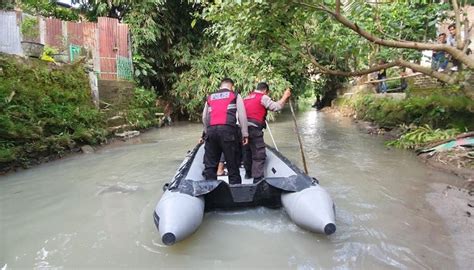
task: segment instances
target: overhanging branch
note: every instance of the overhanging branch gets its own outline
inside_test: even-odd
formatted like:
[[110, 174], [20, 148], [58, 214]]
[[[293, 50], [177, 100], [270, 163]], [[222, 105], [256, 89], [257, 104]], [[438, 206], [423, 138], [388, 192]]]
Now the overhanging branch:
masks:
[[377, 44], [389, 47], [399, 48], [403, 48], [419, 50], [429, 50], [444, 51], [450, 54], [454, 58], [460, 61], [464, 64], [471, 69], [474, 69], [474, 58], [470, 57], [463, 53], [463, 51], [451, 46], [445, 44], [441, 44], [418, 42], [409, 41], [401, 40], [397, 40], [383, 39], [368, 32], [361, 28], [355, 23], [343, 16], [340, 12], [338, 13], [334, 11], [323, 5], [315, 5], [297, 1], [292, 1], [296, 4], [323, 11], [331, 15], [335, 19], [342, 24], [357, 33], [364, 38], [376, 44]]
[[[306, 52], [300, 51], [298, 52], [300, 56], [304, 58], [309, 60], [317, 70], [316, 74], [317, 73], [339, 76], [351, 77], [360, 76], [368, 74], [393, 67], [397, 66], [409, 68], [413, 70], [421, 73], [435, 78], [441, 81], [450, 84], [457, 82], [455, 76], [451, 76], [447, 74], [435, 71], [430, 68], [419, 65], [402, 59], [398, 59], [389, 63], [375, 65], [369, 68], [357, 71], [346, 71], [336, 70], [330, 69], [319, 63], [316, 58], [311, 52], [310, 46], [306, 46]], [[292, 50], [288, 45], [282, 42], [278, 42], [286, 49], [290, 52]]]

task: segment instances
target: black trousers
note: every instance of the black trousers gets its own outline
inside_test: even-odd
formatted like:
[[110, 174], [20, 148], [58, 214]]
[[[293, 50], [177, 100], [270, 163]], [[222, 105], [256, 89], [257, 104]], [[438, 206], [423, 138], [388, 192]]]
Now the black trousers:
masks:
[[244, 166], [247, 174], [251, 173], [251, 176], [254, 178], [264, 177], [264, 167], [266, 156], [266, 150], [263, 136], [264, 136], [262, 129], [257, 127], [249, 126], [248, 129], [249, 133], [248, 144], [246, 147], [246, 150], [244, 160]]
[[236, 126], [234, 127], [226, 125], [219, 125], [208, 127], [205, 140], [205, 146], [204, 163], [205, 167], [203, 174], [206, 179], [213, 180], [217, 179], [217, 168], [222, 152], [224, 155], [228, 171], [229, 183], [232, 184], [241, 184], [241, 178], [239, 170], [241, 153], [240, 148], [240, 137]]

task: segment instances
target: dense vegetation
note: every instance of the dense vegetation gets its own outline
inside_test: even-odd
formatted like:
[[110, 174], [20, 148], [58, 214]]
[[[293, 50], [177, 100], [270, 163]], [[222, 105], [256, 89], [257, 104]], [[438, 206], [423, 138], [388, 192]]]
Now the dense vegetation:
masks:
[[2, 79], [0, 83], [0, 164], [4, 165], [15, 162], [26, 165], [39, 156], [46, 156], [52, 154], [60, 154], [67, 150], [75, 148], [79, 144], [94, 144], [103, 141], [106, 135], [105, 124], [99, 112], [92, 104], [88, 78], [79, 63], [59, 68], [45, 62], [37, 60], [24, 60], [20, 58], [0, 55], [0, 67], [2, 71]]
[[[412, 68], [421, 59], [420, 51], [403, 43], [388, 46], [382, 42], [374, 41], [341, 22], [341, 16], [372, 35], [385, 40], [426, 42], [435, 45], [437, 23], [449, 18], [447, 11], [455, 9], [454, 5], [432, 1], [419, 1], [384, 3], [379, 4], [365, 1], [353, 1], [343, 4], [338, 1], [291, 1], [283, 0], [229, 1], [149, 0], [145, 1], [123, 0], [110, 1], [104, 0], [75, 0], [82, 8], [74, 11], [93, 21], [100, 16], [114, 17], [130, 25], [132, 36], [134, 69], [138, 83], [148, 89], [153, 89], [161, 99], [167, 99], [175, 104], [177, 111], [194, 118], [199, 112], [204, 96], [215, 89], [220, 78], [228, 75], [236, 80], [240, 91], [244, 93], [251, 90], [259, 80], [271, 82], [274, 97], [279, 96], [285, 87], [291, 85], [296, 96], [318, 93], [323, 94], [323, 103], [328, 106], [346, 76], [361, 75], [376, 71], [382, 61], [389, 67], [409, 64]], [[41, 14], [50, 9], [46, 0], [20, 0], [21, 6]], [[454, 76], [434, 74], [430, 71], [429, 75], [455, 81]]]
[[[237, 90], [244, 94], [252, 90], [258, 81], [269, 81], [273, 97], [278, 98], [286, 87], [291, 86], [295, 97], [307, 97], [316, 94], [322, 94], [324, 105], [329, 105], [348, 76], [362, 76], [388, 67], [388, 75], [395, 73], [389, 68], [397, 66], [409, 67], [448, 83], [456, 83], [472, 70], [471, 62], [463, 60], [466, 68], [458, 77], [419, 68], [420, 49], [411, 45], [414, 41], [425, 48], [435, 44], [436, 24], [446, 19], [454, 19], [445, 11], [458, 10], [457, 2], [418, 1], [381, 3], [359, 0], [342, 3], [338, 1], [313, 1], [261, 0], [249, 1], [129, 0], [76, 0], [72, 2], [81, 4], [81, 9], [65, 9], [48, 0], [23, 0], [19, 1], [3, 1], [0, 8], [11, 9], [17, 6], [33, 14], [75, 21], [81, 16], [93, 21], [100, 16], [114, 17], [130, 26], [135, 79], [139, 88], [135, 90], [135, 97], [124, 104], [126, 124], [140, 129], [155, 125], [155, 97], [175, 104], [174, 112], [197, 120], [206, 95], [216, 89], [221, 77], [231, 77], [237, 82]], [[25, 63], [7, 60], [2, 56], [2, 72], [10, 77], [1, 83], [0, 162], [18, 161], [26, 165], [33, 157], [33, 153], [60, 153], [83, 143], [97, 143], [104, 140], [106, 118], [90, 104], [86, 80], [79, 65], [66, 66], [63, 71], [43, 63], [32, 63], [29, 70]], [[402, 124], [429, 125], [434, 128], [454, 128], [460, 131], [472, 128], [473, 101], [463, 96], [461, 92], [450, 92], [450, 96], [430, 93], [425, 96], [413, 95], [402, 101], [378, 99], [370, 95], [347, 101], [345, 105], [354, 107], [360, 117], [377, 122], [384, 126], [396, 126]], [[66, 88], [63, 77], [72, 79]], [[455, 57], [464, 57], [456, 54], [455, 48], [449, 48]], [[447, 48], [432, 47], [443, 51]]]
[[349, 99], [342, 98], [336, 103], [339, 105], [348, 106], [354, 109], [358, 118], [375, 122], [384, 127], [392, 128], [402, 124], [429, 125], [435, 128], [456, 128], [461, 131], [474, 130], [474, 101], [462, 95], [450, 95], [434, 94], [427, 96], [409, 96], [405, 99], [400, 100], [396, 99], [381, 98], [369, 93], [369, 95], [362, 95]]
[[[100, 112], [92, 103], [89, 81], [81, 62], [77, 62], [71, 65], [59, 66], [35, 59], [31, 60], [0, 54], [0, 127], [0, 172], [13, 165], [27, 166], [50, 156], [59, 156], [68, 151], [77, 150], [81, 145], [88, 144], [94, 145], [105, 141], [108, 134], [105, 114]], [[140, 88], [136, 88], [132, 99], [125, 101], [124, 106], [119, 109], [125, 116], [125, 123], [135, 128], [146, 128], [157, 124], [155, 101], [156, 95], [152, 92]]]

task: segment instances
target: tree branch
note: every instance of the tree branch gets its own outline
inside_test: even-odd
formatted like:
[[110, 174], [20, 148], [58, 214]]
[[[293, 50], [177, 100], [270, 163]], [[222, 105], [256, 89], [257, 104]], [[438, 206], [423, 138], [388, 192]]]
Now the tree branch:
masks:
[[[435, 78], [445, 83], [452, 84], [456, 82], [455, 76], [451, 76], [447, 74], [435, 71], [428, 67], [424, 67], [420, 65], [401, 59], [398, 59], [389, 63], [375, 65], [369, 68], [357, 71], [346, 71], [336, 70], [330, 69], [319, 63], [316, 58], [311, 52], [310, 48], [306, 45], [306, 53], [299, 51], [299, 55], [309, 60], [318, 71], [316, 73], [328, 74], [330, 75], [351, 77], [364, 75], [372, 73], [381, 70], [397, 66], [409, 68], [413, 70], [421, 73]], [[278, 42], [286, 49], [291, 52], [293, 50], [286, 44], [282, 42]]]
[[461, 33], [460, 14], [459, 7], [457, 1], [458, 0], [452, 0], [453, 9], [455, 16], [456, 34], [455, 38], [456, 40], [456, 45], [457, 49], [462, 50], [463, 48], [462, 44], [461, 43]]
[[452, 84], [456, 82], [456, 76], [454, 76], [444, 73], [438, 72], [433, 70], [429, 67], [424, 67], [420, 65], [401, 59], [395, 61], [399, 62], [399, 66], [402, 66], [424, 74], [435, 78], [443, 82], [450, 84]]
[[401, 41], [382, 39], [376, 36], [375, 36], [361, 28], [359, 26], [340, 14], [338, 14], [335, 12], [322, 5], [314, 5], [300, 2], [296, 1], [293, 1], [294, 3], [311, 8], [323, 11], [331, 15], [339, 22], [373, 43], [389, 47], [413, 49], [421, 51], [422, 50], [429, 50], [444, 51], [450, 54], [454, 58], [460, 61], [464, 64], [471, 69], [474, 69], [474, 59], [466, 55], [460, 50], [454, 47], [445, 44], [425, 43], [421, 42], [405, 41]]

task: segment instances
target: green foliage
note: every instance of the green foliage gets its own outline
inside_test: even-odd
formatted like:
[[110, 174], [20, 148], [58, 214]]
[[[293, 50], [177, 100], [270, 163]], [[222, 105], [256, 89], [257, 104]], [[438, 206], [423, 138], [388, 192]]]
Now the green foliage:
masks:
[[[80, 4], [82, 13], [85, 14], [88, 19], [92, 21], [96, 21], [98, 17], [109, 17], [116, 18], [122, 20], [124, 16], [126, 16], [128, 12], [134, 8], [134, 4], [138, 2], [142, 2], [144, 1], [128, 0], [116, 0], [112, 1], [108, 0], [72, 0], [73, 4], [75, 2]], [[147, 2], [158, 3], [162, 3], [163, 1], [152, 1]]]
[[[85, 9], [90, 19], [105, 15], [118, 18], [129, 25], [133, 40], [133, 57], [135, 76], [140, 84], [148, 89], [154, 89], [161, 98], [176, 99], [176, 107], [193, 118], [197, 116], [201, 108], [205, 95], [216, 88], [219, 81], [223, 76], [233, 77], [244, 92], [253, 87], [257, 80], [266, 80], [272, 82], [277, 90], [275, 96], [279, 94], [280, 85], [292, 85], [295, 96], [319, 93], [332, 98], [344, 80], [333, 76], [321, 75], [316, 80], [317, 70], [310, 60], [310, 53], [321, 64], [328, 68], [346, 71], [364, 69], [380, 59], [391, 60], [401, 57], [417, 61], [421, 55], [415, 50], [384, 48], [373, 44], [339, 23], [323, 11], [303, 5], [297, 1], [277, 0], [242, 1], [168, 1], [158, 0], [136, 1], [127, 0], [101, 1], [86, 1]], [[428, 41], [435, 38], [435, 22], [443, 18], [448, 5], [420, 1], [375, 4], [357, 0], [345, 3], [343, 14], [371, 33], [384, 38]], [[325, 5], [334, 8], [335, 1], [324, 1]]]
[[[382, 38], [397, 40], [419, 41], [424, 42], [435, 41], [436, 37], [436, 24], [446, 19], [446, 15], [445, 11], [449, 9], [449, 4], [441, 3], [434, 4], [420, 1], [398, 2], [392, 2], [388, 4], [373, 5], [365, 1], [363, 3], [356, 2], [350, 6], [348, 17], [369, 32]], [[391, 60], [399, 58], [401, 56], [408, 60], [419, 60], [421, 56], [420, 52], [413, 50], [383, 47], [374, 46], [368, 53], [376, 52], [375, 59]], [[364, 46], [369, 47], [369, 41], [363, 41]], [[356, 39], [361, 39], [357, 36]]]
[[194, 27], [191, 27], [192, 18], [191, 14], [200, 8], [196, 5], [192, 5], [186, 1], [173, 1], [152, 0], [148, 1], [129, 1], [127, 12], [122, 20], [129, 25], [133, 40], [132, 47], [135, 76], [139, 83], [146, 88], [154, 88], [157, 94], [166, 98], [170, 97], [170, 90], [180, 74], [188, 69], [191, 58], [197, 53], [201, 46], [202, 28], [201, 23], [197, 23]]
[[433, 142], [455, 138], [457, 135], [461, 133], [458, 129], [449, 129], [445, 130], [439, 129], [434, 129], [427, 125], [418, 127], [416, 126], [408, 128], [407, 132], [400, 136], [400, 138], [396, 140], [387, 143], [388, 146], [394, 146], [398, 148], [409, 149], [413, 149], [421, 147]]
[[205, 99], [208, 94], [217, 90], [221, 79], [225, 77], [230, 77], [236, 82], [236, 90], [244, 96], [255, 88], [256, 84], [261, 81], [265, 81], [269, 83], [271, 90], [271, 95], [279, 99], [285, 88], [291, 85], [282, 75], [276, 72], [270, 62], [265, 60], [261, 52], [235, 51], [231, 54], [226, 53], [212, 48], [209, 48], [203, 52], [201, 57], [192, 61], [192, 68], [188, 71], [180, 75], [179, 79], [171, 93], [177, 101], [179, 106], [185, 109], [189, 114], [191, 119], [198, 119], [203, 107]]
[[20, 29], [21, 33], [22, 33], [23, 39], [34, 39], [38, 37], [39, 37], [39, 33], [38, 20], [36, 17], [24, 17], [22, 21]]
[[77, 10], [63, 7], [56, 4], [56, 1], [44, 0], [19, 0], [19, 4], [22, 10], [29, 14], [34, 15], [40, 15], [46, 17], [52, 17], [68, 21], [75, 21], [79, 20], [79, 14]]
[[474, 130], [474, 101], [462, 95], [435, 95], [423, 97], [414, 96], [406, 99], [400, 100], [385, 98], [379, 98], [374, 95], [360, 95], [355, 98], [346, 101], [344, 104], [351, 107], [356, 110], [358, 118], [373, 121], [385, 127], [393, 127], [403, 124], [408, 124], [423, 125], [427, 124], [436, 128], [455, 128], [461, 130]]
[[0, 1], [0, 10], [13, 10], [15, 6], [15, 0], [4, 0]]
[[[212, 37], [216, 39], [216, 48], [229, 52], [248, 46], [249, 51], [260, 51], [270, 58], [276, 70], [295, 86], [301, 81], [309, 79], [317, 69], [310, 61], [311, 56], [326, 68], [347, 71], [367, 68], [379, 60], [390, 61], [402, 57], [409, 60], [420, 60], [421, 54], [415, 50], [381, 47], [361, 37], [353, 31], [337, 22], [327, 13], [317, 8], [319, 2], [306, 2], [302, 4], [297, 1], [275, 0], [261, 0], [257, 1], [207, 1], [200, 16], [210, 23], [206, 31]], [[444, 4], [433, 4], [421, 1], [409, 2], [396, 2], [376, 4], [365, 1], [350, 1], [344, 4], [342, 11], [345, 16], [367, 31], [383, 38], [400, 40], [425, 41], [434, 40], [436, 36], [435, 23], [443, 18], [448, 5]], [[344, 81], [333, 76], [321, 75], [314, 86], [315, 92], [335, 96], [335, 89]], [[335, 8], [335, 1], [324, 1], [324, 5]]]
[[136, 88], [134, 92], [134, 96], [129, 105], [126, 115], [126, 119], [129, 124], [134, 127], [142, 129], [158, 125], [158, 121], [155, 114], [159, 110], [155, 105], [156, 99], [156, 95], [153, 91], [142, 88]]
[[80, 64], [69, 65], [60, 67], [52, 66], [45, 62], [37, 60], [28, 60], [4, 55], [0, 55], [0, 67], [3, 71], [3, 78], [0, 82], [0, 141], [0, 169], [8, 165], [15, 164], [25, 166], [43, 157], [56, 154], [60, 156], [64, 151], [74, 148], [78, 144], [95, 144], [103, 141], [106, 135], [105, 122], [99, 112], [93, 105], [91, 101], [89, 82]]

